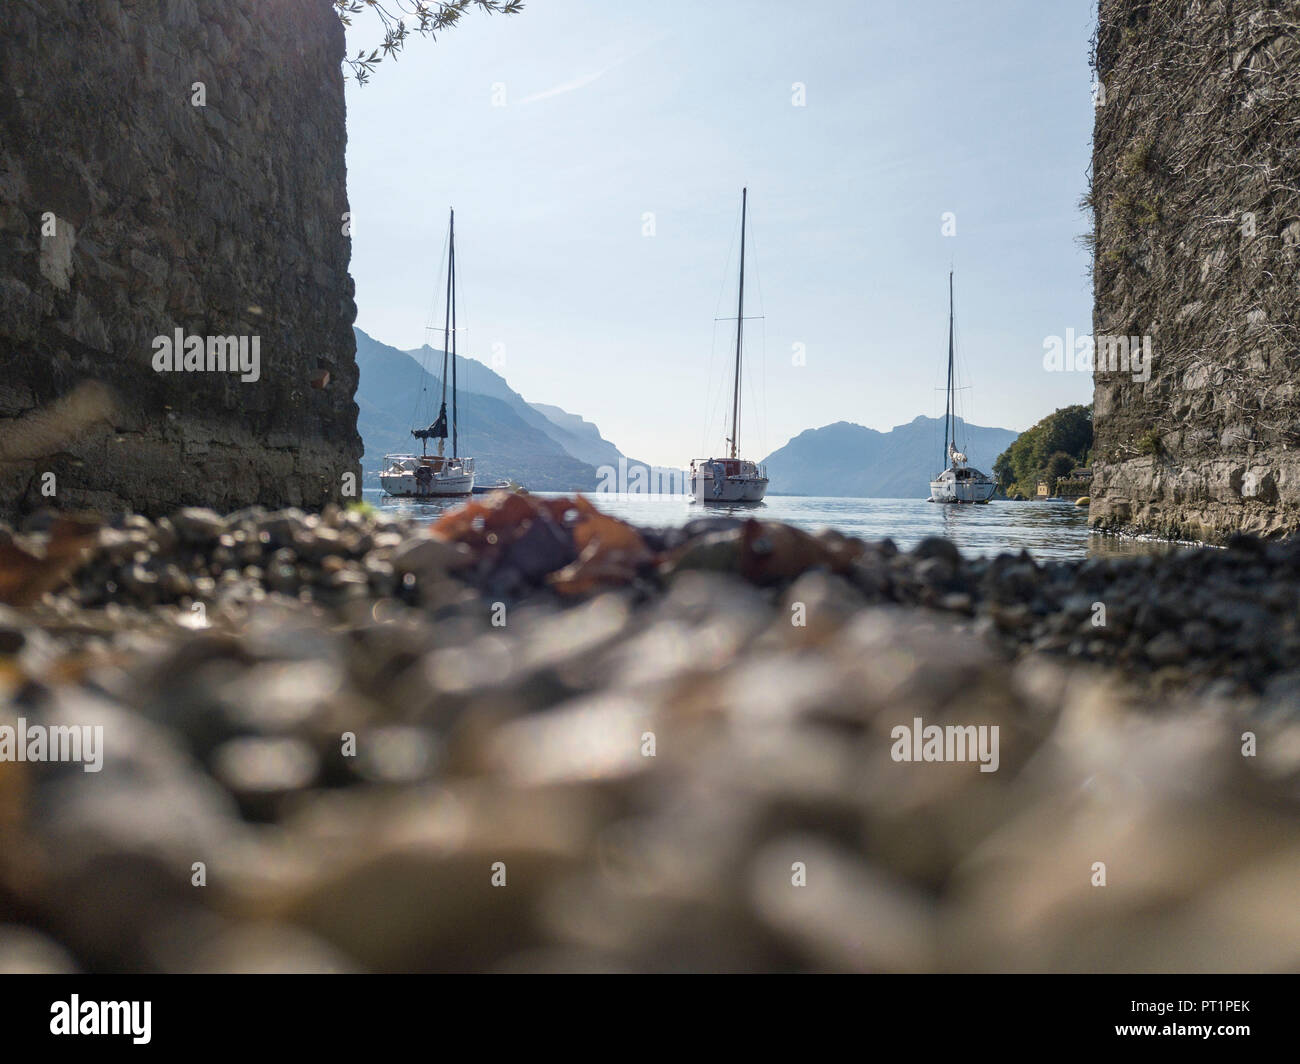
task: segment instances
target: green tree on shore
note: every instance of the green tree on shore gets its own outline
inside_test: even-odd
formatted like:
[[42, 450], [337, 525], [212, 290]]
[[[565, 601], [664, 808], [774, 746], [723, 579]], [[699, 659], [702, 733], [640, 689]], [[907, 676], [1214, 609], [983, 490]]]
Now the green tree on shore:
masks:
[[1047, 480], [1053, 491], [1056, 480], [1067, 477], [1075, 467], [1088, 465], [1093, 440], [1092, 405], [1073, 405], [1056, 411], [1044, 418], [1018, 437], [994, 462], [994, 474], [1000, 490], [1009, 495], [1020, 494], [1033, 498], [1039, 480]]
[[1063, 451], [1057, 451], [1049, 459], [1045, 468], [1045, 473], [1049, 482], [1068, 477], [1071, 471], [1080, 464], [1076, 458]]

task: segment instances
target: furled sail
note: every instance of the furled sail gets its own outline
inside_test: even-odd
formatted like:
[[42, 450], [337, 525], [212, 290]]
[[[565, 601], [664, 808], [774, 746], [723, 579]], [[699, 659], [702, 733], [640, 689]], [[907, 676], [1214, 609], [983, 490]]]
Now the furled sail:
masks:
[[428, 429], [412, 430], [412, 434], [415, 438], [425, 440], [432, 438], [446, 439], [448, 435], [446, 402], [441, 405], [440, 412], [436, 420]]

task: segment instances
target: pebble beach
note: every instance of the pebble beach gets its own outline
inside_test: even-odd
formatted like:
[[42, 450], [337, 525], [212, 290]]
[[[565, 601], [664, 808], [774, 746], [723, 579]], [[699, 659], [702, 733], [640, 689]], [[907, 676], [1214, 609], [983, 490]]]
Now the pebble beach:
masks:
[[[39, 516], [0, 537], [0, 725], [102, 727], [102, 765], [0, 759], [0, 971], [1274, 971], [1300, 963], [1300, 542], [1236, 538], [1226, 549], [1041, 563], [1026, 553], [973, 560], [937, 537], [910, 549], [744, 518], [700, 518], [675, 529], [635, 528], [586, 502], [499, 493], [425, 522], [362, 508], [301, 512], [180, 510], [164, 518]], [[996, 772], [974, 762], [898, 760], [894, 729], [914, 724], [999, 729]]]

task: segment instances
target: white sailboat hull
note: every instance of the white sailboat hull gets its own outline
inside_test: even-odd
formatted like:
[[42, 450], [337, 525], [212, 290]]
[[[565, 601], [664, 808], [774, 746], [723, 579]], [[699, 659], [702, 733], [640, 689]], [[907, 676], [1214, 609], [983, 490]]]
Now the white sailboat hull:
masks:
[[711, 503], [761, 502], [769, 484], [766, 478], [754, 479], [724, 478], [719, 486], [711, 477], [692, 479], [692, 492], [697, 502]]
[[977, 470], [965, 468], [947, 470], [935, 480], [930, 482], [930, 502], [960, 504], [974, 504], [987, 503], [993, 496], [996, 485], [992, 478]]
[[385, 467], [379, 477], [381, 486], [388, 495], [396, 497], [430, 498], [466, 496], [473, 492], [475, 479], [474, 458], [397, 454], [385, 456]]
[[763, 501], [769, 482], [764, 471], [754, 463], [735, 459], [698, 460], [691, 465], [690, 488], [694, 501], [702, 503], [755, 503]]
[[472, 473], [434, 478], [421, 484], [413, 474], [404, 473], [395, 475], [385, 474], [380, 475], [380, 482], [383, 489], [388, 495], [398, 497], [434, 497], [470, 495], [473, 491], [475, 478]]

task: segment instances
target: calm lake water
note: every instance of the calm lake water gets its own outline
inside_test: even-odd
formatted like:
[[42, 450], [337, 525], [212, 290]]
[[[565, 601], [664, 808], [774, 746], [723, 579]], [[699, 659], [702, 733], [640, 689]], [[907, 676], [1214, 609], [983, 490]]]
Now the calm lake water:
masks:
[[[980, 506], [945, 506], [914, 499], [903, 500], [770, 496], [759, 506], [703, 506], [683, 497], [663, 495], [591, 495], [591, 500], [605, 512], [641, 526], [662, 527], [682, 524], [697, 517], [725, 514], [780, 521], [811, 531], [826, 527], [867, 540], [890, 539], [907, 551], [928, 535], [950, 538], [966, 556], [990, 556], [1024, 549], [1040, 559], [1080, 558], [1091, 555], [1158, 553], [1184, 548], [1169, 543], [1090, 534], [1087, 527], [1087, 508], [1063, 501], [996, 501]], [[387, 511], [434, 516], [463, 500], [428, 502], [388, 498], [380, 489], [364, 489], [367, 500]], [[539, 497], [558, 497], [564, 493], [538, 493]]]

